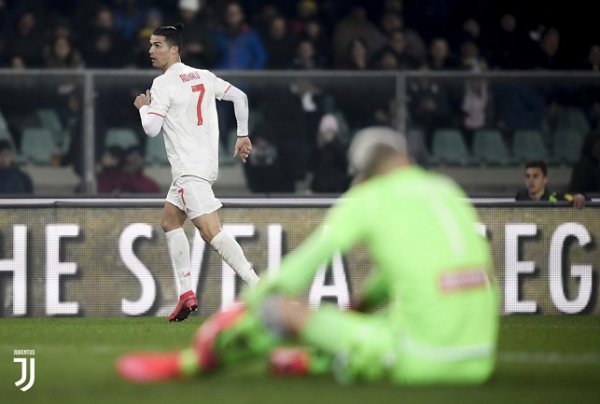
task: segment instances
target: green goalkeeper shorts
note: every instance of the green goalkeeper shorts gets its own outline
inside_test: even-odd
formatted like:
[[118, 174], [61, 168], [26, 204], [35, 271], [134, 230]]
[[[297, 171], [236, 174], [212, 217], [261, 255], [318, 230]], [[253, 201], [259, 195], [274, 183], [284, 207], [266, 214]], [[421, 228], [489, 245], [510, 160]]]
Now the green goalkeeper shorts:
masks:
[[336, 307], [325, 306], [313, 313], [301, 335], [304, 343], [311, 347], [332, 355], [332, 372], [341, 383], [349, 383], [360, 381], [372, 382], [388, 380], [398, 384], [476, 384], [486, 381], [494, 370], [494, 345], [463, 348], [451, 348], [425, 347], [421, 344], [405, 343], [408, 330], [399, 330], [391, 326], [389, 320], [383, 315], [339, 311]]

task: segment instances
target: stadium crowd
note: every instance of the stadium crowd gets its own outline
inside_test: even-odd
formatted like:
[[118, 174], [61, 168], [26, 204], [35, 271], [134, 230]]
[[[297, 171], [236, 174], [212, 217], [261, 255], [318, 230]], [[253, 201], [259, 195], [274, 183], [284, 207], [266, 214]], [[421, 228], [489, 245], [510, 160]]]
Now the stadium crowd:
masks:
[[[149, 69], [148, 40], [155, 27], [180, 21], [185, 25], [183, 60], [188, 65], [220, 71], [252, 70], [437, 71], [473, 72], [518, 70], [541, 71], [559, 70], [600, 71], [600, 37], [577, 28], [595, 22], [583, 8], [567, 8], [556, 3], [505, 1], [481, 2], [470, 0], [376, 1], [336, 0], [227, 1], [205, 0], [92, 0], [78, 3], [68, 0], [0, 0], [0, 68], [11, 69]], [[452, 83], [423, 75], [407, 80], [407, 137], [420, 164], [474, 165], [479, 164], [516, 165], [528, 159], [540, 159], [559, 164], [575, 165], [584, 137], [600, 127], [600, 88], [597, 84], [484, 80], [464, 79]], [[353, 97], [347, 97], [346, 87], [302, 78], [298, 79], [264, 89], [247, 83], [234, 83], [246, 89], [251, 103], [251, 129], [255, 149], [244, 169], [250, 192], [296, 192], [296, 182], [308, 179], [312, 192], [339, 193], [348, 188], [346, 147], [354, 131], [370, 125], [398, 126], [395, 88], [374, 87], [375, 80], [352, 84]], [[28, 92], [21, 83], [5, 83], [0, 107], [14, 140], [13, 150], [23, 152], [24, 127], [40, 125], [26, 106], [35, 104], [56, 110], [69, 136], [51, 163], [72, 166], [79, 177], [82, 173], [82, 91], [79, 85], [59, 86], [58, 91]], [[96, 156], [99, 179], [104, 185], [112, 170], [103, 166], [105, 150], [123, 155], [130, 144], [117, 151], [107, 140], [107, 134], [113, 127], [133, 128], [141, 152], [147, 153], [145, 138], [139, 127], [137, 113], [131, 106], [131, 95], [145, 90], [135, 85], [113, 85], [109, 81], [96, 89]], [[223, 147], [228, 151], [228, 135], [235, 123], [227, 106], [218, 105]], [[536, 146], [541, 153], [520, 153], [522, 131], [536, 131], [542, 139]], [[600, 192], [600, 181], [572, 191]], [[454, 150], [455, 141], [443, 142], [455, 135], [465, 144], [462, 152]], [[125, 192], [132, 187], [116, 186], [109, 180], [111, 192]], [[500, 144], [490, 143], [498, 133]], [[498, 156], [505, 144], [508, 151]]]
[[152, 31], [159, 26], [180, 21], [186, 26], [184, 55], [188, 64], [211, 69], [368, 69], [401, 70], [425, 68], [436, 70], [471, 69], [475, 60], [481, 67], [506, 69], [578, 69], [599, 71], [600, 67], [600, 42], [597, 37], [576, 35], [570, 31], [574, 26], [565, 7], [507, 2], [477, 2], [465, 0], [448, 0], [406, 1], [398, 0], [366, 1], [334, 0], [236, 1], [192, 0], [94, 0], [85, 2], [28, 0], [0, 0], [0, 66], [16, 68], [148, 68], [147, 43]]

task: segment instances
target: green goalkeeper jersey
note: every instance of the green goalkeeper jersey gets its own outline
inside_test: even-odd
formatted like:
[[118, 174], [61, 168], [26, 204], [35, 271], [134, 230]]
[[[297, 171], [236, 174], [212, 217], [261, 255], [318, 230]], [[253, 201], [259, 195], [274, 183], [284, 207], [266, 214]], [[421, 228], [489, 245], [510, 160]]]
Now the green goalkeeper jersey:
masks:
[[495, 344], [498, 324], [497, 291], [493, 280], [491, 256], [487, 240], [476, 232], [477, 214], [460, 188], [448, 178], [411, 166], [379, 176], [353, 188], [330, 210], [323, 224], [299, 247], [283, 259], [279, 273], [263, 288], [286, 294], [300, 294], [310, 282], [319, 266], [330, 259], [336, 251], [345, 252], [358, 242], [364, 243], [368, 248], [375, 266], [368, 281], [365, 293], [371, 299], [386, 299], [385, 314], [390, 326], [404, 336], [407, 349], [425, 350], [443, 348], [439, 355], [459, 358], [462, 350], [468, 356], [470, 348], [491, 349]]

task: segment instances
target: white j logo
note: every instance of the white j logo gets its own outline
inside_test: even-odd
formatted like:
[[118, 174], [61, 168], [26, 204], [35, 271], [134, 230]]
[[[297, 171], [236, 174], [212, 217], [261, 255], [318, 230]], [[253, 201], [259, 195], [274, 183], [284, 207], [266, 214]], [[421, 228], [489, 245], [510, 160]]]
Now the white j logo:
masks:
[[[29, 360], [29, 367], [27, 358], [14, 358], [13, 362], [21, 362], [21, 378], [14, 384], [24, 392], [29, 390], [33, 385], [35, 381], [35, 357], [30, 357]], [[25, 386], [19, 387], [26, 383], [28, 376], [29, 372], [29, 382]], [[28, 373], [28, 368], [30, 369]]]

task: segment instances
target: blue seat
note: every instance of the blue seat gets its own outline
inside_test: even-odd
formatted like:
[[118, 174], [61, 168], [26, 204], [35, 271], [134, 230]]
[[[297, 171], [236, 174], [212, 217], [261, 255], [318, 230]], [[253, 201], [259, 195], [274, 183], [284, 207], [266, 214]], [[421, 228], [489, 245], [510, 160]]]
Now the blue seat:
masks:
[[56, 144], [63, 153], [67, 153], [70, 143], [70, 135], [68, 130], [63, 125], [56, 111], [50, 108], [40, 108], [35, 111], [41, 126], [49, 130], [54, 136]]
[[53, 157], [59, 154], [58, 146], [57, 148], [54, 138], [51, 132], [45, 128], [27, 128], [23, 130], [21, 145], [21, 152], [25, 160], [37, 164], [48, 165], [52, 163]]
[[581, 154], [581, 150], [585, 135], [579, 131], [576, 130], [563, 128], [564, 129], [558, 129], [554, 132], [553, 139], [553, 150], [554, 158], [561, 163], [569, 165], [575, 163], [579, 158]]
[[106, 133], [105, 142], [106, 147], [114, 146], [118, 146], [124, 149], [126, 149], [130, 147], [139, 145], [139, 141], [135, 131], [128, 128], [124, 128], [114, 127], [108, 129]]
[[147, 137], [146, 143], [145, 154], [145, 162], [149, 164], [158, 165], [167, 165], [169, 163], [165, 147], [164, 139], [162, 133], [157, 136], [153, 137]]
[[483, 129], [475, 132], [473, 142], [473, 153], [478, 160], [483, 164], [490, 165], [500, 165], [504, 166], [514, 163], [514, 161], [511, 157], [508, 149], [505, 144], [501, 134], [499, 131], [490, 129]]
[[433, 135], [432, 148], [430, 162], [433, 164], [441, 164], [465, 166], [474, 163], [468, 150], [461, 131], [454, 129], [437, 129]]
[[518, 130], [514, 132], [512, 145], [513, 155], [518, 161], [523, 162], [534, 160], [543, 160], [548, 162], [549, 158], [548, 150], [540, 132], [536, 130]]
[[227, 146], [225, 146], [219, 141], [219, 166], [231, 166], [235, 164], [236, 160], [233, 156], [234, 149], [237, 138], [237, 132], [234, 128], [228, 132]]
[[425, 162], [429, 160], [429, 155], [426, 144], [424, 131], [419, 128], [415, 127], [407, 129], [406, 134], [407, 145], [409, 153], [417, 162]]

